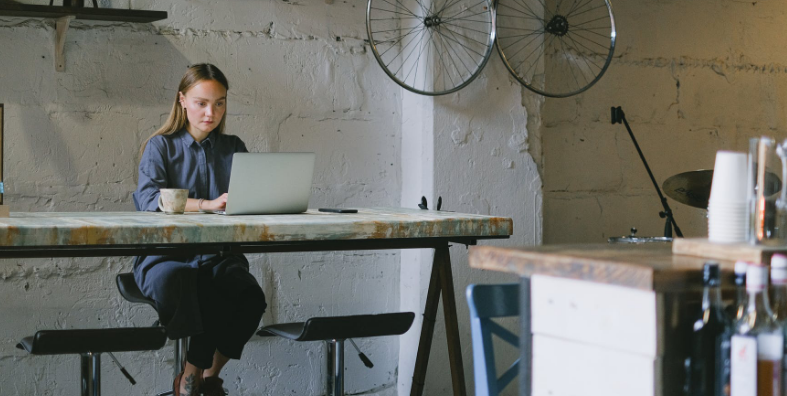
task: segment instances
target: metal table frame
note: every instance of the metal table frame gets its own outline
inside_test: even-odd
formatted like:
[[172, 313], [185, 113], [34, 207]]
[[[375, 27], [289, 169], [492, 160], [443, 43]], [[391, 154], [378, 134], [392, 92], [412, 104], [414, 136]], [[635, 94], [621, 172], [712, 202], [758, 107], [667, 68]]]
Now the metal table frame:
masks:
[[466, 236], [464, 237], [444, 237], [381, 239], [317, 240], [240, 243], [225, 242], [221, 243], [195, 243], [128, 245], [93, 245], [0, 247], [0, 259], [21, 258], [80, 257], [134, 256], [143, 255], [181, 255], [247, 253], [273, 253], [325, 251], [369, 250], [434, 249], [434, 256], [423, 316], [423, 321], [416, 359], [410, 396], [421, 396], [423, 392], [439, 302], [441, 295], [443, 299], [443, 310], [454, 396], [466, 396], [466, 391], [457, 316], [455, 295], [449, 249], [450, 243], [474, 245], [481, 239], [507, 239], [509, 236]]

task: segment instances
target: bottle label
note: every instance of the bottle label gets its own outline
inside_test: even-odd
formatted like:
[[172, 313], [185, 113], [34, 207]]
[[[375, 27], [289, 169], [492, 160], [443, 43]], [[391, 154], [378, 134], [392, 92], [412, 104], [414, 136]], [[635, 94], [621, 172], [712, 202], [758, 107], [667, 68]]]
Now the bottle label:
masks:
[[731, 338], [731, 396], [757, 396], [757, 342], [756, 338], [747, 336], [736, 335]]
[[758, 389], [758, 396], [781, 396], [782, 381], [781, 376], [782, 372], [783, 348], [783, 335], [780, 331], [775, 333], [762, 333], [757, 335], [758, 362], [757, 363]]
[[757, 348], [757, 353], [758, 359], [777, 360], [781, 360], [784, 353], [783, 346], [783, 336], [781, 332], [777, 332], [773, 333], [761, 333], [756, 336]]

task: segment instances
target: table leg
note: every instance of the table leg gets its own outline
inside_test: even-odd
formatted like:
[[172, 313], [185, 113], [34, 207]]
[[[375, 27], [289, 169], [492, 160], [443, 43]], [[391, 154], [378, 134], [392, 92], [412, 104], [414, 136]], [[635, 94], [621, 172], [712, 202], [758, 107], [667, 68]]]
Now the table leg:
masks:
[[458, 323], [450, 255], [447, 247], [442, 255], [442, 260], [439, 273], [442, 293], [445, 323], [450, 365], [452, 376], [453, 388], [455, 396], [466, 396], [466, 391]]
[[526, 277], [521, 277], [520, 298], [520, 372], [519, 376], [520, 384], [520, 396], [531, 396], [532, 390], [532, 381], [531, 377], [532, 373], [532, 339], [530, 293], [530, 279]]
[[435, 252], [428, 290], [421, 334], [416, 360], [411, 391], [411, 396], [422, 396], [433, 336], [439, 300], [441, 292], [443, 297], [444, 315], [453, 387], [455, 396], [465, 396], [466, 392], [457, 316], [452, 271], [448, 246], [435, 248]]
[[441, 287], [439, 273], [439, 258], [442, 254], [443, 250], [447, 251], [447, 247], [435, 249], [435, 253], [433, 263], [427, 295], [420, 338], [417, 352], [411, 389], [411, 396], [422, 396], [430, 353]]

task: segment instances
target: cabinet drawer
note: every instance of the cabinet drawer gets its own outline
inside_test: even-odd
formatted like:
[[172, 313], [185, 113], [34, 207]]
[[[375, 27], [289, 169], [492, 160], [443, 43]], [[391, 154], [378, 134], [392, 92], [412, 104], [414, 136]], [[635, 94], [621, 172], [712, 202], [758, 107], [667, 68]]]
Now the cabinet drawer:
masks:
[[657, 326], [658, 320], [657, 293], [619, 286], [538, 275], [531, 277], [531, 322], [532, 334], [543, 335], [640, 355], [653, 359], [659, 355]]
[[657, 379], [661, 376], [658, 372], [659, 360], [639, 354], [628, 353], [597, 346], [540, 335], [533, 335], [533, 359], [532, 396], [650, 396], [659, 395], [663, 392], [656, 389]]

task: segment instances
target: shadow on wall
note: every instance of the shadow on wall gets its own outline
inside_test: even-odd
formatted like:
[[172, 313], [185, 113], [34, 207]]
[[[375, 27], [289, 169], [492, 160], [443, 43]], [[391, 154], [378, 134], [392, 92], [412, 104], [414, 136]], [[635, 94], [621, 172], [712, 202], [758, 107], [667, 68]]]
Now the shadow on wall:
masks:
[[138, 31], [136, 27], [76, 24], [69, 32], [66, 48], [66, 71], [61, 73], [56, 72], [52, 60], [52, 31], [34, 28], [22, 29], [9, 35], [10, 48], [4, 48], [4, 54], [11, 54], [0, 64], [7, 70], [21, 69], [19, 73], [5, 76], [0, 92], [6, 105], [4, 175], [7, 180], [8, 199], [16, 211], [67, 210], [133, 210], [130, 194], [135, 189], [139, 149], [142, 142], [166, 119], [175, 96], [178, 83], [190, 62], [178, 47], [150, 27]]

